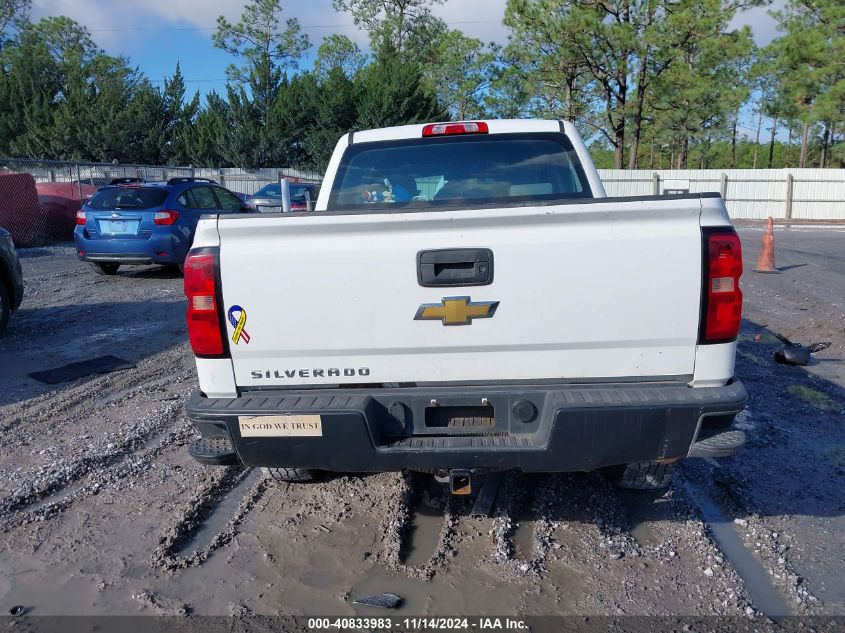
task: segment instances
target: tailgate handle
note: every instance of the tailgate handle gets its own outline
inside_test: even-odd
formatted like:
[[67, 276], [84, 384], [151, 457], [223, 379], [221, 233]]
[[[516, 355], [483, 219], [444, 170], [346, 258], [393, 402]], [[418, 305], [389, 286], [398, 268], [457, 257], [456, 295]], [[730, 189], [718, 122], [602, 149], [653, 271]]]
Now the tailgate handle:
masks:
[[492, 284], [493, 278], [493, 254], [490, 249], [482, 248], [472, 249], [448, 249], [420, 251], [417, 256], [417, 265], [418, 281], [421, 286], [428, 287], [475, 286]]

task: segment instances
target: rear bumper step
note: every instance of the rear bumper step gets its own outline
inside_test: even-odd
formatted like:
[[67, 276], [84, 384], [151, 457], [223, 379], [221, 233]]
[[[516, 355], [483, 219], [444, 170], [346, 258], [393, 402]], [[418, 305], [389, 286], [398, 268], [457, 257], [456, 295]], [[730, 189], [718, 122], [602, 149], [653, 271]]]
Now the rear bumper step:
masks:
[[[697, 441], [704, 417], [737, 414], [745, 406], [746, 392], [739, 380], [723, 387], [692, 388], [676, 383], [573, 385], [439, 387], [383, 389], [347, 389], [260, 391], [239, 398], [217, 399], [195, 394], [188, 403], [188, 415], [207, 436], [225, 433], [241, 463], [247, 466], [306, 468], [343, 472], [393, 471], [408, 468], [437, 469], [513, 468], [537, 472], [587, 471], [616, 464], [693, 456], [724, 456], [740, 445], [735, 435]], [[247, 436], [241, 436], [241, 416], [319, 416], [319, 430], [283, 435], [272, 432], [257, 435], [252, 425]], [[470, 407], [482, 403], [492, 411], [479, 426], [432, 425], [431, 406]], [[267, 420], [269, 427], [280, 420]]]
[[728, 430], [702, 437], [701, 433], [696, 442], [692, 446], [687, 457], [698, 457], [702, 458], [709, 457], [713, 458], [730, 456], [745, 444], [746, 438], [744, 431], [740, 430]]
[[201, 463], [208, 465], [236, 466], [241, 464], [236, 452], [233, 447], [230, 439], [223, 437], [208, 437], [193, 441], [189, 444], [188, 449], [189, 454], [195, 459]]

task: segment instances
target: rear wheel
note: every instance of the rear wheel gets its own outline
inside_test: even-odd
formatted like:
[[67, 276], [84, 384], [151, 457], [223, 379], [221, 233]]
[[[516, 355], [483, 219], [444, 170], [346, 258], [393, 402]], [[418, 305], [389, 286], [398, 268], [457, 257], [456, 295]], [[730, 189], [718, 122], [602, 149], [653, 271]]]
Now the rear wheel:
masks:
[[110, 262], [90, 262], [91, 267], [97, 274], [104, 275], [114, 275], [118, 270], [121, 264]]
[[613, 484], [621, 488], [641, 490], [654, 490], [666, 488], [670, 484], [678, 461], [669, 462], [645, 461], [613, 466], [605, 469], [606, 476]]
[[262, 470], [267, 478], [277, 482], [297, 483], [314, 481], [317, 476], [317, 471], [311, 469], [291, 468], [274, 468], [264, 467]]
[[5, 331], [11, 312], [11, 302], [9, 293], [4, 283], [0, 279], [0, 336], [2, 336]]

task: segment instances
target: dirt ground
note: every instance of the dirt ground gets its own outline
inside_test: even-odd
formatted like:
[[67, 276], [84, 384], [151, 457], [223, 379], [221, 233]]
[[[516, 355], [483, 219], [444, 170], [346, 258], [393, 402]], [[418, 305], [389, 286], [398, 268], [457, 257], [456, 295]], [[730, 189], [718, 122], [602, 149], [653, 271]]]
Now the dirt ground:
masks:
[[[396, 615], [705, 615], [757, 616], [845, 614], [845, 231], [830, 229], [777, 229], [778, 276], [751, 273], [762, 231], [744, 228], [746, 317], [740, 341], [737, 372], [748, 388], [751, 403], [740, 421], [750, 435], [747, 447], [728, 461], [686, 461], [666, 494], [620, 492], [597, 473], [543, 476], [506, 475], [492, 517], [471, 517], [471, 501], [449, 497], [426, 476], [411, 474], [339, 476], [309, 485], [270, 485], [258, 471], [201, 467], [188, 457], [185, 445], [195, 434], [184, 418], [184, 400], [197, 387], [193, 360], [186, 342], [180, 277], [173, 269], [128, 267], [113, 277], [101, 277], [76, 260], [70, 245], [21, 251], [27, 294], [0, 347], [0, 614], [19, 604], [31, 615], [103, 614], [318, 615], [385, 614], [351, 602], [356, 597], [390, 591], [405, 597]], [[55, 386], [35, 382], [28, 373], [110, 353], [135, 363], [135, 368]], [[808, 368], [784, 367], [771, 361], [779, 344], [774, 332], [804, 343], [832, 341]]]

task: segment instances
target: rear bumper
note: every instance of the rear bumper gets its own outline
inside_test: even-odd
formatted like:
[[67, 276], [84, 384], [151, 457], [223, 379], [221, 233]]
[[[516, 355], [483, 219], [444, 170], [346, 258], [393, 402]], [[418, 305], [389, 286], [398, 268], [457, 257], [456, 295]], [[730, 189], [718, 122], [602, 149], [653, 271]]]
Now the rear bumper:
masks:
[[185, 239], [177, 233], [171, 232], [153, 232], [149, 238], [133, 237], [124, 239], [99, 237], [95, 239], [86, 238], [82, 232], [76, 231], [74, 235], [79, 260], [93, 262], [107, 262], [129, 264], [177, 263], [183, 262], [188, 250], [188, 245]]
[[[242, 397], [219, 399], [196, 394], [188, 401], [187, 414], [205, 436], [228, 437], [240, 463], [246, 466], [293, 467], [345, 472], [395, 471], [405, 468], [442, 469], [471, 468], [518, 469], [537, 472], [590, 471], [600, 467], [639, 461], [685, 458], [689, 453], [708, 417], [724, 419], [743, 410], [747, 392], [737, 380], [724, 387], [690, 388], [680, 384], [548, 385], [539, 386], [419, 388], [256, 391]], [[322, 436], [241, 437], [238, 416], [283, 416], [287, 415], [320, 415]], [[479, 406], [483, 401], [495, 411], [493, 426], [426, 426], [426, 409], [431, 409], [433, 400], [441, 411], [453, 407]], [[536, 413], [526, 422], [525, 409]]]

